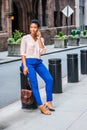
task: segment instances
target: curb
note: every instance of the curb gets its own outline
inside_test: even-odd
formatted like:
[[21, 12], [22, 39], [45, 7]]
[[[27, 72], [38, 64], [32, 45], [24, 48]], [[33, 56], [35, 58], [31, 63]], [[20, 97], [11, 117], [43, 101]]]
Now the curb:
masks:
[[[49, 51], [45, 54], [40, 55], [43, 56], [56, 53], [63, 52], [69, 50], [74, 50], [75, 49], [87, 47], [87, 45], [83, 45], [85, 46], [72, 46], [74, 47], [64, 49], [58, 50], [53, 51], [51, 48], [51, 52]], [[19, 61], [22, 59], [20, 58], [15, 59], [9, 60], [10, 59], [0, 62], [0, 64], [4, 64], [12, 62]], [[55, 47], [55, 49], [56, 49], [56, 48]], [[58, 48], [57, 47], [57, 49], [58, 49]]]
[[0, 65], [3, 64], [9, 63], [17, 61], [20, 61], [22, 59], [20, 58], [21, 59], [17, 59], [6, 61], [0, 62]]

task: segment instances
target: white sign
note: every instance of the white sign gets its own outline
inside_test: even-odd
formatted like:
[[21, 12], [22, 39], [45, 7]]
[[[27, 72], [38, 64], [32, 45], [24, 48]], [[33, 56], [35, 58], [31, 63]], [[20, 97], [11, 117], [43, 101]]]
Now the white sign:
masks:
[[65, 7], [62, 11], [63, 14], [67, 17], [68, 17], [74, 12], [72, 8], [71, 8], [69, 5]]

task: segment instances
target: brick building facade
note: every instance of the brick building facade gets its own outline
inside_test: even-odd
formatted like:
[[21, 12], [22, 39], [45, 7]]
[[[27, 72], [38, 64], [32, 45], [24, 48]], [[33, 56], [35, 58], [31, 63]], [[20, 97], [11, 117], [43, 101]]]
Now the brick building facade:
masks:
[[[26, 33], [30, 32], [29, 31], [29, 24], [31, 19], [33, 18], [37, 18], [40, 20], [41, 26], [42, 35], [44, 36], [45, 40], [45, 44], [50, 44], [51, 42], [51, 40], [50, 40], [54, 35], [58, 33], [58, 31], [63, 30], [65, 34], [66, 32], [66, 27], [65, 29], [66, 23], [66, 18], [62, 12], [61, 11], [66, 7], [64, 6], [69, 5], [74, 11], [74, 13], [69, 17], [69, 30], [71, 25], [73, 28], [75, 25], [75, 11], [74, 9], [75, 5], [75, 0], [40, 0], [0, 0], [0, 51], [7, 50], [7, 38], [12, 35], [12, 31], [13, 33], [15, 29], [16, 29], [20, 30]], [[12, 16], [14, 16], [14, 18], [12, 21]]]

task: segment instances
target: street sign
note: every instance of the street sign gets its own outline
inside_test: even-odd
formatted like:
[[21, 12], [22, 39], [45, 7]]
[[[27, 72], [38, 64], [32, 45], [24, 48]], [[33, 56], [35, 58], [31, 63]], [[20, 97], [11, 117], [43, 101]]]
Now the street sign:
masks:
[[69, 17], [74, 11], [68, 4], [62, 11], [63, 14], [67, 17]]

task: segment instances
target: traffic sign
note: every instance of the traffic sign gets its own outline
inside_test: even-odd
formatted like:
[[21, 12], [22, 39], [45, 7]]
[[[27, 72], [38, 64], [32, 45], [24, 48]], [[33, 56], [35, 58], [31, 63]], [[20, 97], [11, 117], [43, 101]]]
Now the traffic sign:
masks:
[[62, 11], [63, 14], [67, 17], [69, 17], [74, 11], [68, 4]]

